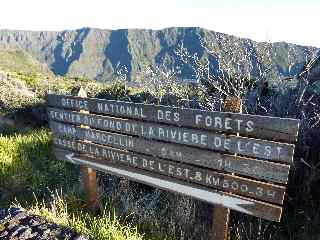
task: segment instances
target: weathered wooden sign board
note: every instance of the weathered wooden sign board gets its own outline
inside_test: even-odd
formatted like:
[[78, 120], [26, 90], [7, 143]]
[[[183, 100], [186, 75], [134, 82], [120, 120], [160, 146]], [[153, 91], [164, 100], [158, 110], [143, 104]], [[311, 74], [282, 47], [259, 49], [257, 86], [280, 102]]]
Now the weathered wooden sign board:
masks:
[[48, 101], [53, 106], [66, 109], [81, 110], [85, 110], [92, 113], [105, 114], [111, 116], [143, 120], [151, 122], [166, 123], [173, 125], [180, 126], [234, 133], [240, 133], [240, 135], [257, 137], [262, 139], [277, 140], [288, 142], [294, 142], [297, 140], [298, 126], [298, 120], [294, 119], [288, 119], [265, 116], [258, 116], [234, 113], [206, 111], [193, 109], [189, 109], [147, 104], [125, 102], [110, 100], [106, 100], [91, 98], [82, 98], [74, 96], [65, 97], [57, 95], [50, 95]]
[[[159, 188], [184, 194], [218, 205], [251, 215], [274, 221], [280, 221], [288, 176], [294, 153], [294, 143], [297, 139], [299, 120], [223, 112], [212, 112], [199, 110], [116, 101], [49, 94], [47, 97], [50, 126], [54, 134], [53, 140], [55, 153], [58, 158], [121, 176]], [[81, 109], [88, 112], [79, 112]]]

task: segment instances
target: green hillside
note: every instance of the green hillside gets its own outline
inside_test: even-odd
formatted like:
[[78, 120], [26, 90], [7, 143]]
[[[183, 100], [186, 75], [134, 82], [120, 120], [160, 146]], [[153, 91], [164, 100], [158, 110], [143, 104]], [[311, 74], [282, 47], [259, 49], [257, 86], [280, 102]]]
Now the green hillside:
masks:
[[29, 54], [22, 50], [1, 49], [0, 47], [0, 70], [5, 71], [14, 72], [18, 72], [32, 74], [39, 74], [52, 75], [52, 72], [51, 72], [46, 64], [43, 64], [36, 60]]
[[[294, 74], [301, 69], [301, 65], [309, 51], [309, 47], [285, 43], [268, 43], [258, 42], [200, 28], [178, 28], [174, 27], [160, 30], [134, 29], [106, 30], [102, 29], [87, 28], [57, 32], [0, 30], [0, 44], [8, 48], [21, 49], [46, 66], [57, 75], [64, 76], [81, 76], [102, 81], [111, 81], [119, 70], [124, 70], [127, 80], [136, 81], [145, 70], [147, 66], [164, 65], [170, 69], [174, 69], [181, 66], [181, 61], [175, 52], [182, 43], [188, 49], [191, 55], [196, 54], [204, 62], [208, 57], [200, 44], [202, 40], [218, 51], [223, 52], [225, 46], [230, 45], [235, 56], [240, 49], [247, 49], [258, 55], [262, 52], [265, 44], [272, 49], [271, 60], [275, 65], [275, 75], [288, 75], [288, 48], [292, 48], [294, 52], [294, 66], [289, 74]], [[17, 61], [17, 67], [8, 64], [16, 70], [20, 64], [23, 69], [34, 68], [32, 64], [24, 64], [20, 60], [25, 59], [29, 61], [29, 57], [14, 51], [7, 54], [9, 59]], [[190, 67], [184, 65], [177, 77], [183, 79], [191, 79], [195, 77]], [[213, 56], [210, 67], [213, 71], [217, 69]], [[253, 66], [257, 65], [257, 58], [251, 57]], [[267, 64], [268, 59], [262, 63]], [[251, 73], [255, 75], [255, 70]]]

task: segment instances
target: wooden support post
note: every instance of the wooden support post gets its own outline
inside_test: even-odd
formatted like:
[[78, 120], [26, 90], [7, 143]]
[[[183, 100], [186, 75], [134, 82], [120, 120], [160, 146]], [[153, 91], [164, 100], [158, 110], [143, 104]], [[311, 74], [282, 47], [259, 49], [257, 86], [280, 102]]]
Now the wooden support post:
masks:
[[82, 180], [84, 185], [86, 196], [86, 200], [88, 208], [88, 209], [91, 213], [95, 214], [98, 212], [99, 208], [98, 200], [97, 187], [96, 170], [92, 169], [83, 165], [81, 167]]
[[213, 217], [213, 239], [216, 240], [225, 240], [227, 239], [228, 231], [229, 220], [230, 210], [231, 209], [219, 206], [214, 206]]
[[[226, 240], [228, 236], [228, 230], [230, 213], [230, 209], [228, 208], [223, 207], [219, 206], [214, 206], [213, 215], [213, 240]], [[225, 99], [224, 106], [224, 111], [229, 112], [241, 113], [242, 111], [242, 102], [241, 98], [237, 97], [228, 97]]]
[[[86, 200], [88, 209], [91, 213], [96, 214], [99, 210], [98, 193], [97, 189], [97, 185], [96, 170], [93, 169], [85, 166], [85, 165], [80, 166], [81, 171], [82, 179], [84, 186], [86, 196]], [[87, 97], [87, 95], [86, 91], [82, 88], [80, 88], [78, 92], [77, 91], [76, 96], [83, 97]], [[88, 113], [90, 112], [84, 110], [80, 110], [80, 112], [84, 113]], [[82, 125], [79, 127], [84, 128], [89, 128], [86, 126]]]

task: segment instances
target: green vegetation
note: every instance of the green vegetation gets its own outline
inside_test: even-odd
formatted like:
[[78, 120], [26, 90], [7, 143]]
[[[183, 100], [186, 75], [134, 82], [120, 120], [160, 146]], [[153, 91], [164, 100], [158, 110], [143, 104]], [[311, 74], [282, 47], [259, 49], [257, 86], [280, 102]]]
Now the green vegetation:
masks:
[[[143, 187], [138, 184], [131, 184], [115, 181], [114, 192], [108, 196], [102, 196], [101, 200], [105, 210], [99, 216], [93, 216], [87, 213], [82, 189], [79, 180], [79, 170], [77, 166], [57, 160], [52, 155], [50, 148], [51, 143], [49, 130], [45, 129], [27, 130], [20, 132], [12, 128], [7, 128], [0, 137], [0, 183], [1, 189], [0, 208], [13, 204], [23, 207], [33, 214], [44, 216], [49, 220], [64, 226], [72, 227], [79, 232], [87, 235], [94, 239], [179, 239], [185, 235], [185, 240], [210, 230], [210, 224], [200, 224], [199, 219], [199, 211], [212, 211], [207, 205], [189, 198]], [[288, 201], [286, 206], [281, 224], [261, 220], [256, 218], [233, 212], [231, 226], [231, 239], [237, 240], [244, 239], [275, 239], [279, 240], [294, 239], [304, 239], [317, 240], [320, 235], [319, 225], [320, 217], [316, 201], [302, 202]], [[138, 233], [138, 229], [145, 234], [144, 238]], [[123, 214], [115, 214], [115, 209]]]
[[[50, 146], [51, 144], [49, 131], [45, 129], [41, 129], [23, 132], [18, 132], [14, 129], [7, 129], [0, 137], [0, 184], [1, 188], [0, 203], [0, 207], [7, 207], [13, 203], [17, 206], [25, 208], [31, 213], [45, 217], [49, 220], [61, 225], [71, 227], [77, 231], [91, 237], [92, 239], [137, 240], [142, 238], [138, 233], [136, 227], [128, 226], [115, 215], [106, 210], [99, 217], [92, 216], [85, 212], [85, 206], [78, 181], [79, 171], [77, 166], [57, 160], [52, 155]], [[53, 195], [50, 189], [60, 189], [61, 194], [55, 193]]]
[[2, 192], [0, 199], [0, 204], [3, 206], [8, 205], [15, 200], [22, 202], [29, 202], [33, 200], [33, 194], [42, 198], [47, 194], [49, 189], [60, 188], [67, 192], [72, 191], [69, 187], [77, 184], [78, 172], [75, 167], [70, 164], [61, 161], [57, 161], [52, 154], [50, 148], [51, 141], [48, 129], [26, 130], [26, 132], [18, 133], [13, 129], [6, 131], [5, 135], [0, 135], [0, 184]]
[[50, 71], [46, 65], [41, 64], [28, 54], [22, 50], [14, 49], [1, 49], [0, 47], [0, 70], [12, 72], [25, 73], [37, 75], [45, 74], [46, 75], [52, 75], [51, 71]]
[[63, 94], [70, 94], [73, 89], [83, 87], [87, 91], [89, 96], [93, 96], [103, 89], [108, 88], [109, 84], [105, 84], [86, 79], [78, 78], [71, 78], [65, 77], [63, 78], [38, 75], [30, 73], [0, 71], [0, 112], [4, 112], [8, 113], [34, 106], [35, 104], [44, 103], [45, 94], [49, 91], [52, 91]]
[[[89, 79], [76, 77], [55, 77], [49, 76], [41, 77], [35, 73], [0, 71], [0, 207], [7, 207], [14, 204], [23, 207], [32, 213], [40, 215], [63, 226], [71, 227], [80, 233], [86, 234], [93, 239], [156, 239], [210, 239], [212, 211], [211, 207], [205, 203], [193, 199], [152, 188], [99, 172], [102, 213], [96, 216], [90, 215], [86, 210], [82, 185], [79, 180], [79, 166], [60, 161], [54, 158], [51, 151], [51, 135], [45, 123], [40, 123], [41, 127], [36, 128], [32, 125], [37, 121], [34, 115], [38, 115], [38, 106], [45, 106], [45, 94], [48, 90], [64, 94], [69, 94], [80, 87], [84, 88], [90, 97], [95, 97], [140, 102], [157, 103], [189, 107], [197, 107], [205, 101], [202, 90], [196, 87], [179, 85], [174, 82], [170, 75], [163, 74], [161, 79], [157, 75], [159, 70], [155, 70], [149, 75], [142, 76], [143, 87], [137, 88], [128, 87], [121, 81], [117, 81], [111, 84], [97, 82]], [[319, 196], [315, 195], [311, 189], [311, 184], [317, 172], [309, 167], [293, 168], [289, 190], [289, 195], [281, 223], [273, 223], [238, 213], [232, 212], [230, 228], [230, 240], [249, 240], [253, 239], [264, 240], [298, 240], [302, 239], [315, 240], [320, 239], [320, 207]], [[13, 121], [10, 128], [5, 122], [6, 117]]]
[[35, 92], [31, 91], [31, 90], [25, 82], [15, 77], [10, 73], [6, 72], [0, 72], [0, 94], [1, 112], [8, 112], [16, 110], [14, 109], [19, 109], [36, 104], [39, 100]]
[[[50, 199], [46, 202], [37, 202], [32, 206], [27, 209], [29, 213], [45, 217], [48, 220], [64, 227], [70, 227], [79, 233], [89, 236], [91, 239], [100, 240], [110, 239], [115, 240], [141, 240], [142, 236], [138, 233], [137, 228], [129, 225], [124, 225], [122, 220], [114, 213], [113, 214], [106, 209], [102, 214], [97, 217], [79, 210], [80, 205], [76, 208], [70, 208], [70, 197], [67, 201], [63, 196], [57, 192], [52, 194]], [[15, 207], [20, 207], [22, 206], [16, 203]]]

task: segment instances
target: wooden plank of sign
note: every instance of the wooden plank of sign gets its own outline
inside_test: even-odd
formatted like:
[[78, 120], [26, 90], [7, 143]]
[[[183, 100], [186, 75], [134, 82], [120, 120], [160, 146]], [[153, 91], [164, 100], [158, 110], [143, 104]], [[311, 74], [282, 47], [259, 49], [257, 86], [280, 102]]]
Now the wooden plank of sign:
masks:
[[246, 196], [282, 205], [285, 192], [285, 187], [244, 178], [229, 174], [221, 173], [202, 168], [176, 162], [153, 157], [143, 154], [136, 153], [100, 145], [82, 141], [69, 139], [58, 137], [54, 137], [53, 140], [55, 146], [66, 149], [85, 154], [88, 154], [95, 157], [138, 168], [183, 180], [192, 182], [217, 189], [234, 193], [239, 195]]
[[206, 202], [226, 207], [240, 212], [258, 217], [272, 221], [276, 221], [279, 222], [282, 214], [282, 207], [251, 199], [239, 196], [229, 193], [227, 193], [201, 186], [191, 183], [172, 178], [155, 173], [123, 165], [116, 165], [109, 161], [102, 162], [97, 159], [80, 154], [80, 155], [63, 149], [55, 148], [53, 149], [55, 156], [59, 159], [64, 160], [76, 164], [83, 164], [95, 169], [120, 176], [125, 177], [138, 182], [165, 190], [187, 195]]
[[103, 116], [91, 114], [84, 114], [68, 110], [49, 108], [48, 107], [49, 119], [52, 120], [76, 124], [83, 124], [95, 128], [133, 135], [151, 139], [181, 144], [219, 151], [233, 153], [237, 153], [242, 155], [264, 159], [268, 159], [281, 162], [292, 162], [294, 151], [294, 145], [290, 144], [273, 142], [262, 140], [216, 133], [195, 129], [189, 129], [180, 127], [170, 126], [163, 124], [154, 123], [125, 119], [116, 118], [108, 116]]
[[285, 184], [287, 183], [290, 166], [283, 164], [231, 155], [227, 154], [223, 154], [203, 149], [186, 146], [182, 146], [178, 144], [155, 141], [148, 140], [134, 136], [130, 136], [111, 132], [107, 132], [93, 129], [86, 129], [80, 128], [74, 125], [50, 121], [50, 127], [55, 135], [83, 140], [87, 140], [99, 144], [107, 145], [112, 147], [131, 151], [155, 156], [158, 157], [187, 163], [212, 169], [225, 171], [230, 173], [234, 173], [259, 179]]
[[181, 108], [157, 105], [146, 104], [106, 100], [91, 98], [81, 98], [72, 96], [68, 96], [49, 94], [47, 97], [49, 106], [59, 107], [77, 110], [83, 109], [95, 113], [106, 114], [112, 116], [131, 118], [154, 122], [166, 123], [180, 126], [233, 133], [239, 133], [244, 136], [248, 136], [276, 141], [278, 140], [291, 143], [297, 140], [299, 124], [299, 120], [293, 119], [235, 113], [226, 112], [208, 111], [193, 109]]

